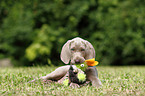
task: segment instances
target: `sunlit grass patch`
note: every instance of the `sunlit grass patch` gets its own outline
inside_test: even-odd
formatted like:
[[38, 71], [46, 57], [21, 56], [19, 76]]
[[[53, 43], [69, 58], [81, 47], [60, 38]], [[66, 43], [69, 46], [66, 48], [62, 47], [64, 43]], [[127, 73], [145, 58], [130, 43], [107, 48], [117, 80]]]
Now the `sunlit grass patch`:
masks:
[[144, 95], [145, 93], [145, 71], [144, 73], [145, 68], [144, 66], [136, 67], [138, 66], [128, 67], [108, 67], [100, 66], [102, 67], [97, 67], [99, 74], [99, 78], [101, 81], [103, 85], [101, 88], [97, 89], [89, 85], [78, 88], [73, 89], [68, 86], [52, 83], [48, 84], [45, 84], [40, 81], [39, 80], [33, 83], [26, 83], [29, 81], [38, 78], [47, 74], [51, 72], [56, 68], [58, 67], [51, 67], [46, 66], [42, 67], [35, 67], [7, 68], [0, 68], [0, 95], [54, 95], [65, 96], [63, 95], [70, 96], [88, 96], [107, 95]]

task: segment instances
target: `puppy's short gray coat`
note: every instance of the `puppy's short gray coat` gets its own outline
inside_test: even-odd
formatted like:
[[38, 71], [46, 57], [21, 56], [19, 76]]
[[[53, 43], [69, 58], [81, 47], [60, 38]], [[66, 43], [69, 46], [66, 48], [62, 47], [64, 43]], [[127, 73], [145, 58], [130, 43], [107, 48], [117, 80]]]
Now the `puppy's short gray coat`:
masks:
[[[79, 72], [83, 72], [82, 71], [77, 69], [78, 68], [74, 65], [72, 64], [82, 63], [86, 60], [89, 59], [95, 58], [95, 52], [94, 48], [91, 43], [86, 40], [85, 40], [81, 38], [77, 37], [75, 38], [67, 41], [62, 48], [61, 54], [60, 56], [62, 61], [66, 64], [70, 63], [71, 64], [73, 65], [73, 68]], [[56, 69], [56, 70], [45, 76], [41, 77], [41, 79], [46, 80], [54, 80], [62, 83], [62, 82], [64, 78], [62, 77], [66, 76], [67, 73], [70, 67], [70, 65], [65, 65], [67, 66], [63, 66]], [[100, 80], [98, 78], [98, 73], [96, 73], [96, 68], [94, 67], [88, 67], [85, 72], [86, 74], [86, 78], [88, 82], [89, 80], [92, 84], [92, 86], [94, 86], [98, 88], [98, 87], [102, 85]]]

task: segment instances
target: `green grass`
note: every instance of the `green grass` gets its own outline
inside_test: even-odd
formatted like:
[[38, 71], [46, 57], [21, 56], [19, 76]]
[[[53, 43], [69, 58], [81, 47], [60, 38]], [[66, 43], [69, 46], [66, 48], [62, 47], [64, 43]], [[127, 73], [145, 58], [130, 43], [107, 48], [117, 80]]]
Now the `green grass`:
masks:
[[35, 78], [37, 78], [45, 75], [53, 71], [57, 67], [51, 67], [46, 66], [42, 67], [34, 67], [14, 68], [0, 68], [0, 96], [4, 95], [22, 96], [36, 95], [59, 96], [98, 96], [103, 95], [107, 96], [112, 95], [118, 96], [119, 95], [137, 95], [141, 96], [145, 95], [145, 66], [141, 66], [139, 67], [135, 66], [129, 67], [110, 67], [98, 66], [97, 68], [99, 73], [99, 77], [102, 82], [103, 86], [101, 88], [97, 89], [89, 85], [78, 88], [73, 89], [67, 86], [51, 83], [53, 84], [45, 84], [40, 81], [39, 81], [32, 83], [26, 83], [29, 81]]

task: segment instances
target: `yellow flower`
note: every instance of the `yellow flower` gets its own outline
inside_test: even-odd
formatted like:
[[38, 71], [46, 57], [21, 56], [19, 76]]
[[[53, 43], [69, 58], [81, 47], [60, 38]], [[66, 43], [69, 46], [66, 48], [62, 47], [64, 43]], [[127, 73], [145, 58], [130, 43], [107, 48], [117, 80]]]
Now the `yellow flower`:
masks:
[[86, 60], [85, 61], [88, 66], [94, 66], [98, 65], [99, 62], [94, 60], [96, 59], [94, 58]]

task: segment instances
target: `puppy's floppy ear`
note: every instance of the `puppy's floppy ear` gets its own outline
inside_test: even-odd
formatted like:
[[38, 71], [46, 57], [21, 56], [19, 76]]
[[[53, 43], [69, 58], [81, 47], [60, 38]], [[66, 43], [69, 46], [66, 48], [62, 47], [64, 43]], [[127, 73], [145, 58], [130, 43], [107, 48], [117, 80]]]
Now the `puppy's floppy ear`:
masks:
[[86, 49], [86, 53], [85, 58], [86, 60], [89, 59], [95, 58], [95, 50], [92, 44], [89, 42], [85, 40]]
[[69, 46], [70, 48], [70, 44], [72, 40], [70, 40], [66, 42], [62, 48], [60, 58], [61, 56], [61, 60], [66, 64], [68, 64], [70, 60], [71, 56], [71, 52]]

